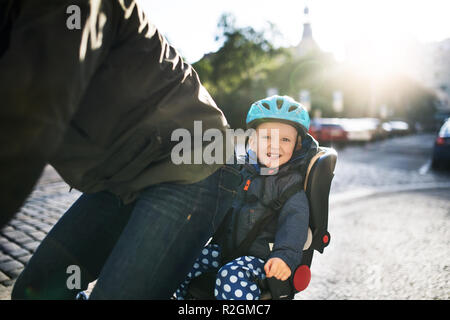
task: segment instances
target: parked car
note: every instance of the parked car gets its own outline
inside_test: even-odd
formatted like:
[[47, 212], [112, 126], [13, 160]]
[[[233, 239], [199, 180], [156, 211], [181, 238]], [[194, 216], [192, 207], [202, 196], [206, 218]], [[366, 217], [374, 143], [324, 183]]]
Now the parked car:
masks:
[[392, 120], [394, 121], [389, 121], [389, 124], [391, 128], [391, 134], [396, 135], [405, 135], [409, 133], [410, 133], [410, 128], [408, 123], [404, 121], [400, 120]]
[[392, 127], [389, 122], [383, 122], [381, 126], [381, 127], [383, 131], [383, 135], [386, 137], [391, 137], [393, 135], [392, 131]]
[[366, 142], [374, 140], [376, 136], [377, 130], [376, 125], [372, 120], [368, 120], [368, 118], [349, 118], [345, 119], [341, 119], [342, 127], [346, 132], [348, 141], [353, 142]]
[[333, 142], [342, 143], [348, 141], [347, 134], [342, 125], [340, 119], [334, 118], [317, 118], [319, 119], [314, 119], [311, 123], [309, 132], [313, 137], [321, 143], [335, 143]]
[[440, 129], [435, 141], [434, 145], [432, 163], [432, 167], [436, 169], [441, 168], [445, 166], [450, 167], [450, 119], [449, 117]]
[[374, 118], [364, 118], [365, 122], [366, 120], [368, 124], [368, 126], [372, 132], [372, 140], [378, 140], [387, 138], [389, 135], [388, 131], [386, 130], [385, 125], [383, 128], [383, 123], [380, 119]]
[[311, 120], [310, 125], [309, 131], [308, 131], [310, 135], [314, 137], [316, 140], [320, 142], [320, 125], [318, 121], [319, 120], [313, 119], [315, 120]]

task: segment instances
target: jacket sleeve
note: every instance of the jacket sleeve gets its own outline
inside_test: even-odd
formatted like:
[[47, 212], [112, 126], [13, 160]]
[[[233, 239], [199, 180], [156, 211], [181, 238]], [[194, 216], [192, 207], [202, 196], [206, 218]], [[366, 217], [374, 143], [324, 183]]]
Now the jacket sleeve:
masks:
[[292, 273], [294, 272], [296, 267], [301, 263], [303, 247], [307, 239], [307, 235], [309, 223], [309, 207], [307, 198], [304, 191], [300, 191], [292, 196], [285, 204], [280, 212], [278, 220], [278, 228], [276, 234], [272, 253], [270, 254], [269, 258], [279, 257], [290, 267]]
[[[0, 4], [5, 11], [0, 13], [0, 32], [2, 36], [0, 46], [0, 203], [2, 207], [0, 214], [0, 227], [4, 225], [21, 206], [37, 181], [47, 161], [58, 146], [92, 76], [102, 60], [113, 37], [119, 7], [116, 1], [62, 0], [2, 0]], [[72, 4], [76, 4], [79, 10], [73, 11], [68, 9]], [[78, 11], [80, 28], [76, 28], [77, 22]], [[75, 27], [71, 29], [68, 25]]]

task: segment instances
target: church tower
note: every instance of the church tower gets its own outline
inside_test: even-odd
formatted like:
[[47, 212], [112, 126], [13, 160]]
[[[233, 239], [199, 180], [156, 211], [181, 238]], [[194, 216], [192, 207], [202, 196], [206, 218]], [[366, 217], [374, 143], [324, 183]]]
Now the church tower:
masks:
[[311, 51], [315, 51], [320, 50], [317, 44], [313, 38], [312, 34], [311, 19], [308, 6], [305, 6], [303, 14], [303, 33], [302, 38], [300, 42], [296, 47], [296, 51], [299, 56], [303, 56], [311, 52]]

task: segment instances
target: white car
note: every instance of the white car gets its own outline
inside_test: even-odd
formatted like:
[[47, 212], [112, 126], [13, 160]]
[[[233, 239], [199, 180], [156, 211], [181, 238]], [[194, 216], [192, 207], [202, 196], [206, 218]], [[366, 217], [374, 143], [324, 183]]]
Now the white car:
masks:
[[341, 124], [344, 129], [347, 133], [347, 137], [348, 141], [363, 142], [371, 141], [375, 138], [377, 128], [373, 121], [372, 121], [367, 118], [346, 118], [341, 120]]

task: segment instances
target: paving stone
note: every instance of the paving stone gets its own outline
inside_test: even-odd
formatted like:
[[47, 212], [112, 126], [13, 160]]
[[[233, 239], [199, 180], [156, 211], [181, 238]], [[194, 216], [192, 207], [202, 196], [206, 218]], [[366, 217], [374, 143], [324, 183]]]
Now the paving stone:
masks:
[[15, 238], [13, 239], [18, 245], [22, 247], [25, 244], [36, 240], [32, 237], [28, 235], [23, 236], [25, 237]]
[[20, 227], [26, 226], [26, 223], [20, 220], [15, 219], [8, 222], [8, 226], [5, 231], [12, 231], [19, 228]]
[[24, 268], [22, 267], [20, 268], [11, 270], [7, 272], [6, 272], [8, 276], [9, 276], [11, 280], [16, 279], [17, 279], [17, 278], [22, 272]]
[[11, 280], [7, 280], [3, 282], [2, 281], [2, 285], [6, 287], [8, 290], [8, 287], [12, 287], [14, 285], [15, 281], [15, 279], [9, 279]]
[[[12, 240], [13, 241], [21, 243], [25, 243], [31, 238], [22, 231], [18, 230], [14, 230], [12, 231], [3, 232], [3, 235], [9, 239], [8, 241]], [[1, 241], [0, 244], [1, 246]]]
[[33, 238], [41, 241], [45, 238], [46, 235], [47, 234], [41, 231], [36, 231], [34, 232], [30, 232], [29, 235], [33, 237]]
[[4, 254], [1, 250], [0, 252], [0, 263], [5, 262], [7, 262], [13, 260], [12, 257], [11, 257], [5, 253]]
[[33, 232], [37, 229], [31, 226], [26, 224], [23, 224], [21, 225], [16, 226], [17, 228], [18, 229], [25, 232], [25, 233], [29, 232]]
[[34, 252], [36, 249], [40, 244], [40, 242], [38, 241], [33, 241], [35, 242], [31, 242], [24, 244], [24, 247], [30, 251]]
[[32, 256], [32, 254], [26, 254], [28, 255], [21, 256], [16, 259], [25, 265], [26, 265], [31, 258]]
[[2, 250], [4, 252], [8, 252], [15, 251], [21, 249], [21, 247], [16, 244], [12, 242], [8, 242], [10, 243], [5, 243], [0, 245], [0, 250]]
[[13, 260], [12, 261], [4, 262], [0, 263], [0, 270], [3, 270], [1, 271], [7, 273], [10, 271], [14, 271], [12, 270], [23, 268], [24, 266], [23, 264], [17, 261]]
[[10, 280], [10, 278], [5, 274], [1, 271], [0, 272], [0, 283], [7, 280]]
[[4, 232], [14, 231], [15, 229], [11, 226], [8, 225], [1, 230], [2, 234]]
[[22, 256], [28, 255], [29, 253], [29, 251], [22, 248], [19, 248], [19, 249], [11, 251], [8, 251], [8, 254], [16, 259]]

